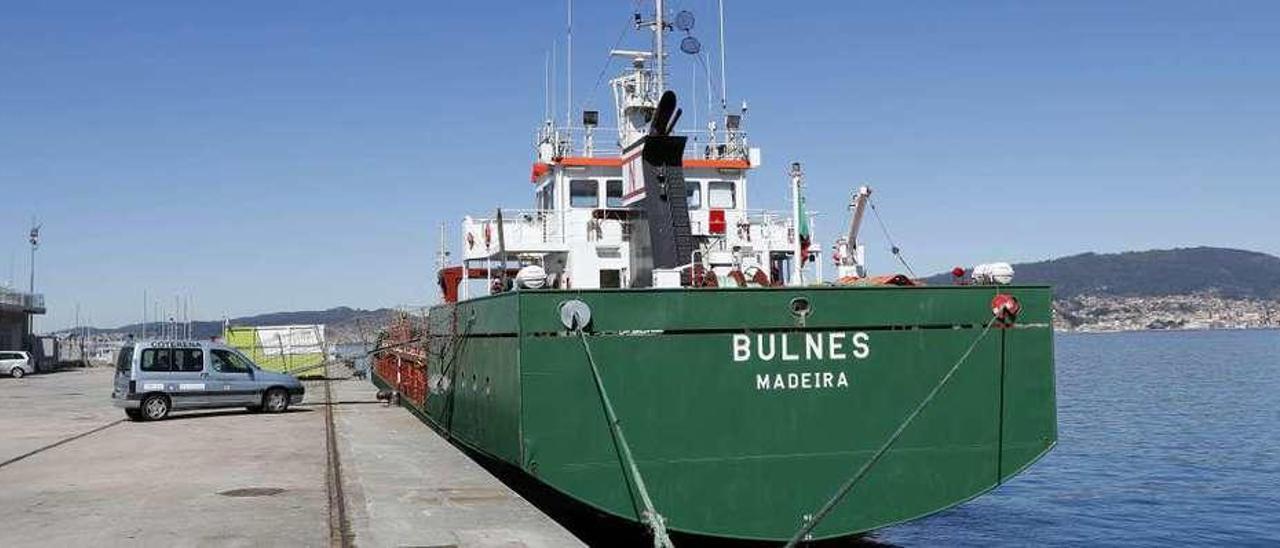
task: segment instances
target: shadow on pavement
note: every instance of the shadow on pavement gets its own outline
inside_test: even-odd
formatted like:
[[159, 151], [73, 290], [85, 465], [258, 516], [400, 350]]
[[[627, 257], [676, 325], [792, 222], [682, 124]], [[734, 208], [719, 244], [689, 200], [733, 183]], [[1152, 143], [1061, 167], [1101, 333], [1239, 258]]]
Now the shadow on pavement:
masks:
[[292, 407], [285, 411], [280, 413], [268, 413], [252, 412], [241, 408], [201, 411], [176, 411], [160, 422], [164, 422], [178, 420], [189, 420], [206, 418], [210, 419], [220, 417], [235, 415], [286, 415], [300, 413], [310, 413], [315, 411], [312, 409], [300, 409], [296, 407]]

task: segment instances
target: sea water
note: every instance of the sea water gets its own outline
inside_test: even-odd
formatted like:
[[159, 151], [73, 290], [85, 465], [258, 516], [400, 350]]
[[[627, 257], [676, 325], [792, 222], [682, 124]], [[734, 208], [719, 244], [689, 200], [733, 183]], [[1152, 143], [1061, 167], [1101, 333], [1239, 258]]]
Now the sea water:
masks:
[[1249, 546], [1260, 545], [1280, 546], [1280, 330], [1198, 331], [1058, 335], [1055, 342], [1060, 441], [1050, 454], [1005, 485], [984, 496], [932, 517], [875, 532], [867, 541], [906, 546], [1039, 545], [1097, 545], [1164, 546], [1177, 544]]

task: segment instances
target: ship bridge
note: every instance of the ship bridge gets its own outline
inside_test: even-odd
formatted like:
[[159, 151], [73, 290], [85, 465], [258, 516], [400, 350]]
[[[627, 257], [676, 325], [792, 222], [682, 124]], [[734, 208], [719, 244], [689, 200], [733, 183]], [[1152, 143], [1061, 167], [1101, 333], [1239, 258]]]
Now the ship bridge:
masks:
[[[496, 208], [493, 213], [466, 217], [462, 222], [461, 267], [446, 268], [442, 251], [442, 293], [467, 298], [467, 281], [479, 274], [486, 282], [481, 294], [524, 288], [577, 289], [732, 285], [737, 287], [796, 284], [822, 279], [821, 247], [813, 240], [814, 214], [798, 206], [800, 176], [791, 177], [793, 208], [790, 213], [750, 209], [748, 197], [748, 173], [762, 166], [761, 149], [751, 146], [743, 124], [748, 107], [730, 112], [722, 95], [719, 112], [705, 120], [705, 127], [675, 130], [683, 115], [674, 93], [666, 89], [667, 60], [663, 36], [674, 27], [663, 23], [659, 7], [656, 21], [634, 20], [637, 27], [654, 31], [653, 51], [611, 50], [610, 56], [629, 60], [629, 66], [611, 80], [614, 127], [601, 127], [601, 111], [583, 110], [579, 121], [559, 125], [549, 116], [534, 134], [535, 159], [529, 173], [534, 192], [534, 207]], [[697, 55], [700, 46], [689, 35], [680, 43], [683, 52]], [[676, 21], [687, 34], [693, 24], [690, 16]]]

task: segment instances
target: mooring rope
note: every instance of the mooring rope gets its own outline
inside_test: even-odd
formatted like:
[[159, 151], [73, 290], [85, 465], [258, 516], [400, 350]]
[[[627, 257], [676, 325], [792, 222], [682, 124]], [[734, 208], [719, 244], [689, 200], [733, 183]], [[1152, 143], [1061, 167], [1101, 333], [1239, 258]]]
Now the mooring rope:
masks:
[[827, 517], [852, 489], [888, 451], [915, 419], [949, 381], [989, 332], [993, 325], [1002, 317], [997, 315], [991, 319], [962, 355], [926, 396], [902, 422], [893, 433], [868, 461], [863, 464], [852, 477], [845, 481], [835, 493], [817, 512], [807, 519], [806, 523], [799, 529], [786, 545], [787, 548], [795, 547], [799, 542], [804, 541], [816, 526]]
[[636, 464], [604, 385], [581, 325], [575, 327], [588, 361], [598, 393], [601, 399], [618, 453], [635, 488], [632, 498], [635, 505], [635, 495], [638, 494], [644, 509], [641, 517], [651, 531], [655, 548], [674, 548], [667, 532], [664, 517], [658, 513], [650, 498], [640, 472]]

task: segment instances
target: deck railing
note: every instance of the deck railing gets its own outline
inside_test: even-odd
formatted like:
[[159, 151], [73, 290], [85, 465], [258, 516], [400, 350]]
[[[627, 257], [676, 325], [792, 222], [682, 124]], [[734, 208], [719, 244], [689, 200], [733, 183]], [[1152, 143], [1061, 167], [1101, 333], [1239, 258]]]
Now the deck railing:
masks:
[[501, 242], [499, 236], [497, 218], [466, 218], [463, 223], [464, 239], [464, 255], [468, 258], [482, 258], [498, 253], [503, 245], [508, 252], [525, 252], [554, 251], [562, 249], [566, 241], [564, 221], [564, 213], [551, 210], [514, 210], [503, 209]]
[[[540, 129], [535, 135], [535, 147], [548, 141], [559, 156], [618, 157], [622, 152], [617, 139], [617, 128], [598, 127], [589, 132], [585, 127], [560, 127], [553, 130]], [[729, 132], [722, 130], [714, 131], [701, 129], [699, 130], [678, 131], [674, 134], [688, 137], [683, 157], [690, 158], [713, 159], [748, 159], [747, 133], [743, 131]], [[591, 151], [587, 150], [588, 133], [592, 134]]]

